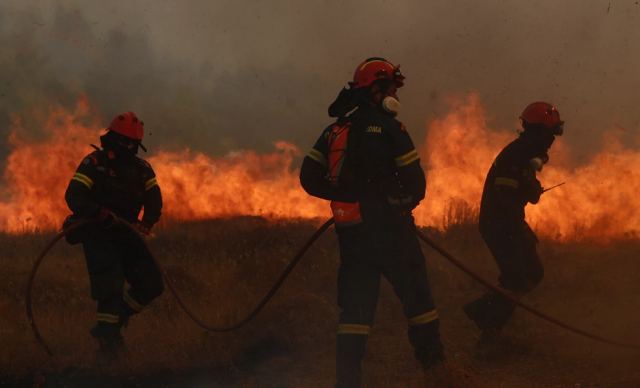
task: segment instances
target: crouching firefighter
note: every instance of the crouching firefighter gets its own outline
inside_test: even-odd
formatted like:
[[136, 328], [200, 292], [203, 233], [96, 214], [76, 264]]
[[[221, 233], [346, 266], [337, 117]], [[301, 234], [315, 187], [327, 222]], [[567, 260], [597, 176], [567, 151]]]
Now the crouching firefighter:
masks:
[[[160, 218], [162, 203], [161, 192], [150, 164], [136, 156], [139, 148], [146, 150], [141, 143], [143, 136], [143, 123], [130, 111], [114, 117], [106, 133], [100, 137], [102, 147], [85, 157], [69, 183], [65, 196], [66, 202], [73, 213], [65, 222], [65, 227], [79, 219], [94, 219], [98, 221], [69, 233], [66, 240], [71, 243], [82, 243], [91, 285], [91, 296], [97, 303], [97, 323], [89, 333], [98, 340], [101, 355], [109, 360], [116, 358], [123, 345], [121, 328], [127, 324], [131, 316], [140, 312], [153, 300], [163, 292], [163, 283], [161, 274], [143, 240], [141, 235], [149, 235], [151, 228]], [[131, 223], [139, 233], [116, 221], [116, 217]], [[138, 217], [142, 207], [145, 213], [139, 222]], [[123, 289], [126, 281], [128, 288]]]
[[[560, 120], [559, 111], [553, 106], [545, 102], [534, 102], [526, 107], [520, 118], [523, 130], [519, 137], [505, 147], [495, 159], [486, 177], [480, 206], [479, 227], [481, 235], [493, 256], [500, 270], [499, 285], [517, 298], [530, 291], [540, 283], [544, 275], [543, 267], [536, 250], [537, 238], [525, 220], [525, 207], [528, 203], [537, 204], [544, 190], [535, 175], [549, 161], [548, 152], [556, 136], [562, 135], [564, 122]], [[508, 321], [515, 307], [511, 301], [496, 293], [490, 292], [464, 306], [465, 313], [484, 332], [481, 341], [492, 339]]]
[[336, 373], [337, 387], [357, 387], [361, 385], [361, 363], [365, 353], [365, 345], [373, 323], [379, 290], [380, 277], [384, 276], [391, 284], [402, 303], [407, 320], [409, 338], [417, 358], [425, 369], [441, 364], [444, 358], [439, 333], [439, 321], [428, 283], [424, 259], [416, 235], [412, 210], [424, 197], [426, 182], [417, 153], [405, 128], [395, 117], [399, 107], [396, 92], [403, 84], [404, 78], [398, 67], [381, 58], [370, 58], [359, 65], [348, 88], [343, 89], [329, 109], [329, 115], [338, 119], [325, 129], [303, 162], [300, 177], [303, 188], [310, 194], [330, 201], [338, 235], [341, 260], [338, 277], [338, 303], [341, 310], [337, 333]]

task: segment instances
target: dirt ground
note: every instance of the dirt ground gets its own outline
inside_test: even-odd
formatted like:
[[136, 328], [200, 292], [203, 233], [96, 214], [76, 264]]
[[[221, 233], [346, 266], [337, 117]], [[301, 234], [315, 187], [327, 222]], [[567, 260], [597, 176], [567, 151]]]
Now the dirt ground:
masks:
[[[319, 240], [261, 315], [241, 330], [225, 334], [210, 334], [198, 328], [180, 310], [168, 291], [125, 330], [128, 352], [123, 364], [102, 370], [94, 365], [95, 345], [87, 332], [93, 323], [95, 307], [89, 297], [88, 280], [80, 247], [58, 244], [39, 272], [34, 291], [34, 312], [41, 331], [57, 356], [51, 360], [36, 344], [24, 313], [24, 293], [28, 275], [35, 256], [53, 234], [0, 235], [0, 386], [83, 387], [332, 387], [334, 371], [334, 339], [337, 317], [335, 276], [338, 264], [337, 243], [332, 229]], [[640, 387], [640, 352], [616, 348], [576, 336], [519, 310], [494, 349], [483, 353], [476, 348], [479, 333], [462, 313], [461, 306], [484, 290], [425, 246], [429, 274], [442, 322], [442, 335], [451, 361], [468, 386], [504, 387]], [[257, 217], [161, 226], [149, 244], [176, 283], [186, 302], [208, 322], [224, 325], [241, 318], [269, 288], [291, 256], [320, 223], [306, 221], [273, 223]], [[551, 315], [590, 331], [630, 343], [640, 343], [640, 263], [640, 241], [632, 240], [600, 245], [584, 242], [565, 243], [543, 240], [538, 247], [547, 272], [542, 285], [523, 300]], [[400, 305], [385, 281], [364, 365], [366, 387], [425, 387], [425, 378], [413, 358]], [[485, 277], [495, 280], [497, 270], [473, 226], [453, 226], [445, 233], [427, 232]]]

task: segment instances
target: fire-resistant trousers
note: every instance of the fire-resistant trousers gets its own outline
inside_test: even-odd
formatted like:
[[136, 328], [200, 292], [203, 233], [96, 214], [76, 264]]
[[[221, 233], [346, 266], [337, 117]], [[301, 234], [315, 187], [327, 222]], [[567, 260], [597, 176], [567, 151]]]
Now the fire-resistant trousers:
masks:
[[[482, 236], [494, 258], [500, 270], [499, 283], [501, 287], [521, 295], [530, 291], [540, 283], [544, 275], [544, 269], [537, 253], [536, 245], [538, 241], [533, 232], [526, 223], [516, 230], [505, 230], [498, 228], [483, 231]], [[493, 292], [489, 292], [474, 301], [465, 305], [465, 311], [481, 330], [499, 330], [507, 323], [515, 308], [511, 301]]]
[[[99, 234], [94, 234], [82, 243], [91, 285], [91, 296], [97, 303], [97, 328], [104, 329], [97, 332], [107, 332], [117, 330], [125, 323], [130, 316], [140, 311], [163, 292], [164, 288], [162, 277], [152, 258], [151, 254], [140, 236], [121, 226], [116, 225]], [[129, 285], [128, 289], [124, 289], [125, 280]]]
[[434, 306], [427, 277], [425, 261], [416, 236], [415, 226], [410, 215], [379, 222], [365, 222], [353, 227], [337, 228], [341, 255], [341, 261], [338, 277], [338, 303], [341, 311], [337, 333], [337, 348], [336, 367], [338, 387], [360, 387], [361, 371], [361, 362], [364, 356], [366, 343], [374, 318], [379, 292], [380, 277], [384, 276], [390, 283], [403, 305], [404, 313], [408, 321], [408, 335], [417, 359], [427, 368], [443, 359], [443, 347], [440, 341], [438, 316]]

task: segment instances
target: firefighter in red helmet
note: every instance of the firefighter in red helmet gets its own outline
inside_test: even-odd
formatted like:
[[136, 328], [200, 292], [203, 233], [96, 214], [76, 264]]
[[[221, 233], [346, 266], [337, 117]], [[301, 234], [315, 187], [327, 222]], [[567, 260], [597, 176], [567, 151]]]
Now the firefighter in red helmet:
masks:
[[[520, 116], [523, 130], [519, 137], [506, 146], [495, 159], [487, 175], [484, 186], [480, 208], [479, 227], [482, 237], [495, 259], [500, 271], [499, 282], [500, 286], [515, 295], [520, 296], [531, 290], [542, 280], [544, 271], [536, 250], [537, 238], [525, 220], [525, 207], [528, 203], [537, 204], [544, 190], [535, 175], [549, 160], [548, 151], [557, 136], [562, 135], [564, 122], [560, 118], [558, 110], [551, 104], [544, 102], [534, 102], [526, 107]], [[482, 340], [491, 340], [507, 322], [515, 307], [512, 302], [494, 292], [489, 292], [464, 307], [465, 314], [483, 331]]]
[[[121, 330], [131, 316], [142, 311], [149, 303], [163, 292], [163, 281], [159, 270], [155, 265], [152, 257], [140, 235], [148, 235], [153, 225], [159, 220], [162, 206], [162, 197], [154, 172], [149, 163], [136, 156], [139, 148], [145, 148], [142, 144], [144, 125], [133, 112], [126, 112], [115, 117], [104, 135], [100, 137], [102, 147], [85, 157], [71, 179], [65, 195], [66, 202], [73, 213], [66, 221], [67, 225], [78, 219], [97, 219], [99, 223], [87, 226], [73, 232], [66, 238], [71, 244], [82, 243], [90, 279], [92, 297], [97, 303], [97, 322], [90, 334], [98, 340], [101, 354], [109, 360], [116, 358], [123, 345]], [[133, 224], [139, 233], [135, 233], [129, 228], [116, 221], [116, 217]], [[144, 208], [142, 219], [137, 219]], [[128, 288], [123, 289], [126, 281]]]
[[358, 387], [361, 383], [361, 364], [373, 320], [378, 297], [380, 278], [385, 277], [392, 285], [403, 306], [408, 325], [409, 340], [413, 346], [416, 357], [426, 370], [443, 363], [444, 356], [439, 334], [439, 321], [428, 283], [424, 259], [416, 235], [412, 211], [424, 197], [426, 183], [417, 152], [403, 124], [396, 119], [399, 107], [397, 91], [403, 84], [405, 79], [399, 68], [383, 58], [369, 58], [359, 65], [348, 88], [343, 89], [329, 108], [329, 115], [338, 119], [325, 129], [303, 162], [300, 177], [303, 188], [311, 195], [330, 200], [339, 241], [341, 260], [338, 277], [338, 303], [341, 310], [337, 332], [336, 377], [338, 387]]

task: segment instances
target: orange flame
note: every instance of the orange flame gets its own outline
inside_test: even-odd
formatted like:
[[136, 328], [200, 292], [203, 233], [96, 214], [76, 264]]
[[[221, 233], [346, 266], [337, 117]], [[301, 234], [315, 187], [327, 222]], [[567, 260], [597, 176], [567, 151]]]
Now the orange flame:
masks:
[[[451, 100], [452, 109], [445, 117], [435, 120], [429, 124], [429, 130], [426, 137], [421, 155], [422, 163], [427, 172], [427, 197], [414, 213], [419, 224], [445, 228], [455, 218], [469, 219], [477, 214], [485, 176], [494, 158], [502, 146], [507, 144], [509, 140], [508, 134], [493, 132], [487, 126], [484, 112], [477, 95], [471, 95], [465, 99]], [[466, 214], [450, 214], [454, 212], [466, 212]]]
[[327, 205], [324, 201], [310, 197], [300, 188], [297, 171], [292, 167], [295, 156], [300, 155], [297, 146], [284, 142], [275, 142], [276, 152], [269, 154], [258, 154], [252, 151], [235, 152], [224, 158], [214, 158], [187, 150], [180, 152], [161, 152], [148, 160], [154, 168], [165, 199], [165, 213], [168, 217], [178, 219], [202, 219], [240, 215], [253, 215], [274, 218], [297, 218], [328, 217], [330, 213]]
[[559, 239], [588, 239], [596, 241], [605, 241], [617, 238], [638, 238], [640, 230], [640, 205], [637, 201], [637, 194], [640, 189], [640, 152], [629, 149], [618, 142], [612, 134], [612, 140], [604, 145], [603, 150], [594, 156], [587, 164], [571, 170], [562, 166], [551, 166], [541, 173], [545, 181], [553, 183], [567, 181], [567, 185], [544, 194], [538, 206], [529, 207], [529, 215], [533, 224], [547, 235]]
[[[201, 219], [242, 215], [263, 216], [273, 218], [298, 218], [327, 217], [331, 214], [325, 201], [309, 197], [299, 186], [298, 173], [293, 167], [294, 158], [300, 154], [296, 146], [285, 142], [275, 142], [276, 152], [262, 155], [252, 151], [238, 151], [221, 158], [214, 158], [201, 153], [184, 150], [180, 152], [160, 152], [148, 159], [154, 168], [163, 192], [164, 202], [163, 216], [170, 219]], [[14, 119], [11, 135], [11, 144], [14, 149], [10, 154], [4, 176], [6, 185], [4, 201], [0, 200], [0, 231], [19, 234], [27, 231], [59, 228], [63, 219], [69, 212], [63, 198], [70, 178], [84, 156], [93, 150], [88, 145], [96, 141], [102, 127], [93, 121], [89, 125], [81, 124], [91, 116], [88, 102], [83, 98], [72, 113], [59, 108], [53, 108], [43, 129], [47, 136], [46, 140], [29, 142], [20, 139], [18, 134], [25, 132], [18, 118]]]
[[21, 138], [18, 133], [24, 133], [20, 118], [13, 117], [13, 127], [8, 140], [13, 149], [9, 156], [4, 174], [5, 187], [2, 195], [6, 200], [0, 200], [0, 231], [19, 233], [34, 230], [52, 229], [60, 227], [64, 216], [69, 213], [63, 198], [65, 190], [70, 178], [81, 159], [87, 151], [88, 144], [95, 141], [96, 130], [90, 130], [79, 122], [90, 117], [90, 108], [87, 100], [83, 98], [78, 103], [74, 111], [70, 113], [59, 107], [51, 110], [43, 129], [47, 139], [42, 141], [28, 142]]
[[[201, 219], [242, 215], [253, 215], [274, 218], [303, 218], [328, 217], [330, 213], [326, 202], [308, 196], [298, 185], [298, 170], [294, 166], [300, 153], [297, 147], [285, 142], [275, 142], [275, 152], [262, 154], [251, 151], [236, 151], [224, 157], [214, 157], [188, 150], [177, 152], [162, 151], [148, 158], [155, 170], [165, 198], [164, 216], [168, 219]], [[527, 207], [528, 219], [541, 235], [558, 239], [594, 239], [599, 241], [636, 235], [640, 227], [640, 206], [634, 203], [640, 177], [640, 154], [612, 141], [587, 164], [571, 170], [557, 155], [565, 154], [565, 145], [560, 141], [555, 144], [551, 162], [539, 176], [545, 186], [567, 180], [567, 185], [544, 194], [539, 205]], [[24, 141], [17, 135], [24, 131], [18, 118], [14, 119], [10, 140], [13, 150], [8, 159], [4, 176], [5, 188], [0, 201], [0, 231], [19, 233], [29, 230], [57, 228], [68, 211], [62, 197], [69, 180], [82, 157], [92, 150], [86, 145], [96, 140], [101, 128], [84, 98], [72, 113], [56, 107], [52, 109], [43, 129], [48, 136], [42, 141]], [[497, 154], [516, 134], [492, 131], [487, 125], [484, 111], [477, 95], [472, 94], [464, 98], [451, 101], [452, 107], [447, 115], [431, 122], [422, 149], [422, 160], [428, 175], [428, 196], [415, 211], [417, 224], [443, 228], [455, 217], [470, 219], [477, 210], [486, 172]]]
[[[553, 145], [550, 162], [537, 177], [547, 187], [566, 181], [566, 185], [543, 194], [539, 204], [527, 206], [526, 211], [528, 221], [540, 235], [560, 240], [588, 239], [601, 242], [617, 238], [637, 237], [640, 230], [640, 206], [635, 199], [640, 188], [640, 152], [629, 149], [616, 140], [612, 130], [605, 137], [613, 139], [585, 165], [572, 169], [567, 167], [568, 153], [561, 137]], [[464, 210], [471, 214], [477, 213], [486, 173], [495, 157], [503, 147], [515, 138], [515, 134], [490, 130], [486, 124], [484, 111], [477, 95], [471, 94], [465, 98], [452, 101], [452, 109], [445, 117], [433, 121], [430, 125], [424, 148], [423, 159], [428, 172], [428, 188], [427, 199], [414, 211], [419, 224], [444, 228], [452, 212]]]

